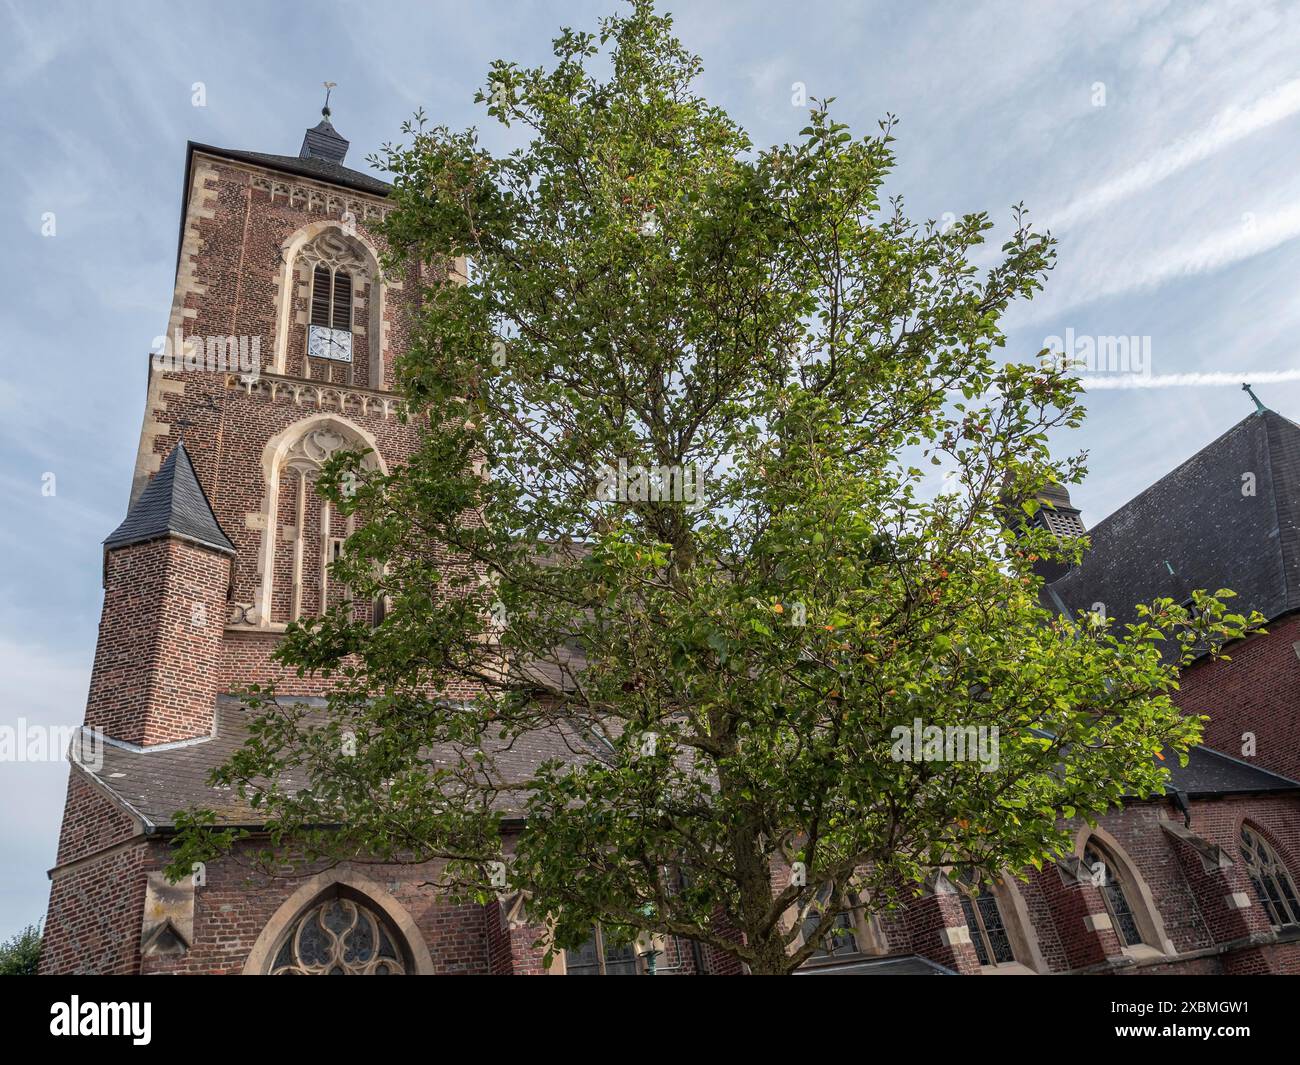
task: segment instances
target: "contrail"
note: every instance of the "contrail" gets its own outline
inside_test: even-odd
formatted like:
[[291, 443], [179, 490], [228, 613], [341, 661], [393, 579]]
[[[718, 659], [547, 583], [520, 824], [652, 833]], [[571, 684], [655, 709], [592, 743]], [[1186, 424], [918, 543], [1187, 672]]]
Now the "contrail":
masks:
[[1253, 385], [1300, 381], [1300, 369], [1291, 370], [1232, 374], [1226, 373], [1192, 373], [1145, 376], [1134, 374], [1111, 375], [1085, 374], [1078, 378], [1087, 391], [1101, 390], [1242, 385], [1243, 381]]
[[1050, 218], [1045, 228], [1058, 231], [1100, 211], [1117, 201], [1134, 195], [1259, 131], [1300, 112], [1300, 79], [1294, 79], [1275, 88], [1245, 107], [1230, 107], [1220, 112], [1210, 122], [1188, 137], [1168, 145], [1129, 169], [1102, 183], [1090, 192], [1072, 201]]

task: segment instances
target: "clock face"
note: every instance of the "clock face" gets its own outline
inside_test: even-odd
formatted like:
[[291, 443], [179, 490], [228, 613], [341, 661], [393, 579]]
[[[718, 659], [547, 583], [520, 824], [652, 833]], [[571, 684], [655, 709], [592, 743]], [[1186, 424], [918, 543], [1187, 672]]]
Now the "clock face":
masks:
[[350, 331], [334, 329], [325, 326], [312, 324], [308, 327], [308, 356], [334, 361], [352, 362], [352, 335]]

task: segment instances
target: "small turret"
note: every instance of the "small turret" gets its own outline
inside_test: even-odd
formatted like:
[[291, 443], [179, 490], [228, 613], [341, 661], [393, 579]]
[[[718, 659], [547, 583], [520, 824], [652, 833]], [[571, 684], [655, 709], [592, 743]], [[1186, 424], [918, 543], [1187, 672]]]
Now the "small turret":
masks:
[[86, 726], [114, 739], [144, 747], [211, 734], [221, 666], [222, 639], [235, 548], [219, 525], [182, 441], [178, 443], [104, 545], [104, 603], [86, 713]]

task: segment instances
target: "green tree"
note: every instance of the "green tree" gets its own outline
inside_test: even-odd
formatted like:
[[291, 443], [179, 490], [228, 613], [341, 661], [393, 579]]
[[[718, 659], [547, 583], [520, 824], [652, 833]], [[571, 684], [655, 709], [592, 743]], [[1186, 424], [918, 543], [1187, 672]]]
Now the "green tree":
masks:
[[42, 934], [38, 924], [28, 926], [0, 945], [0, 975], [36, 975], [42, 944]]
[[[947, 227], [912, 222], [881, 189], [893, 163], [893, 119], [857, 138], [818, 101], [795, 142], [758, 151], [733, 120], [694, 91], [701, 63], [673, 38], [670, 20], [641, 0], [591, 33], [562, 30], [548, 69], [496, 62], [479, 97], [494, 120], [526, 130], [527, 145], [504, 156], [418, 115], [382, 159], [396, 178], [385, 233], [402, 254], [433, 265], [468, 260], [467, 278], [427, 286], [411, 349], [398, 367], [412, 415], [430, 426], [410, 463], [385, 477], [366, 472], [355, 454], [336, 461], [324, 489], [358, 524], [335, 574], [361, 600], [387, 596], [387, 617], [374, 629], [344, 609], [292, 629], [283, 660], [338, 679], [325, 713], [273, 704], [269, 691], [249, 694], [259, 715], [251, 743], [216, 774], [259, 804], [276, 845], [292, 841], [301, 859], [358, 856], [410, 861], [444, 858], [457, 889], [487, 891], [494, 861], [510, 851], [505, 877], [570, 946], [598, 919], [611, 937], [649, 930], [712, 945], [763, 973], [789, 973], [814, 950], [788, 918], [819, 913], [826, 932], [851, 890], [873, 911], [899, 904], [937, 867], [1035, 867], [1066, 849], [1065, 821], [1162, 788], [1164, 751], [1182, 754], [1199, 733], [1168, 696], [1193, 647], [1239, 634], [1249, 622], [1203, 594], [1194, 617], [1171, 602], [1152, 603], [1126, 631], [1043, 609], [1034, 561], [1076, 557], [1081, 547], [1033, 530], [1009, 533], [1008, 506], [1081, 476], [1081, 458], [1052, 459], [1048, 433], [1081, 423], [1076, 381], [1047, 359], [1006, 360], [999, 323], [1011, 300], [1032, 298], [1053, 265], [1054, 245], [1016, 208], [1006, 241], [985, 270], [972, 261], [994, 223], [974, 213]], [[900, 758], [899, 730], [922, 725], [996, 731], [996, 763]], [[217, 853], [234, 839], [194, 812], [174, 869]], [[517, 753], [547, 744], [558, 755], [530, 764]], [[506, 848], [504, 818], [526, 818]]]

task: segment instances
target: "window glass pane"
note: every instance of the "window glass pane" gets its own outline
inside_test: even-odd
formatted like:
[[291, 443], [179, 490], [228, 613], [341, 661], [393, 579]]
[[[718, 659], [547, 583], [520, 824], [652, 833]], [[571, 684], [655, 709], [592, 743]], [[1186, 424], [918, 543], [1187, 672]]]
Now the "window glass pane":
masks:
[[605, 963], [606, 975], [637, 975], [637, 960], [635, 946], [631, 944], [618, 947], [606, 947], [605, 954]]
[[988, 949], [976, 912], [974, 905], [969, 895], [963, 892], [960, 897], [967, 925], [979, 964], [986, 965], [992, 964]]
[[1099, 863], [1103, 864], [1105, 876], [1101, 887], [1103, 898], [1118, 937], [1124, 946], [1140, 945], [1143, 941], [1135, 917], [1118, 874], [1116, 863], [1092, 844], [1085, 849], [1085, 861], [1091, 870]]
[[566, 951], [566, 973], [570, 975], [598, 975], [600, 970], [598, 951], [594, 929], [592, 935], [578, 948]]

